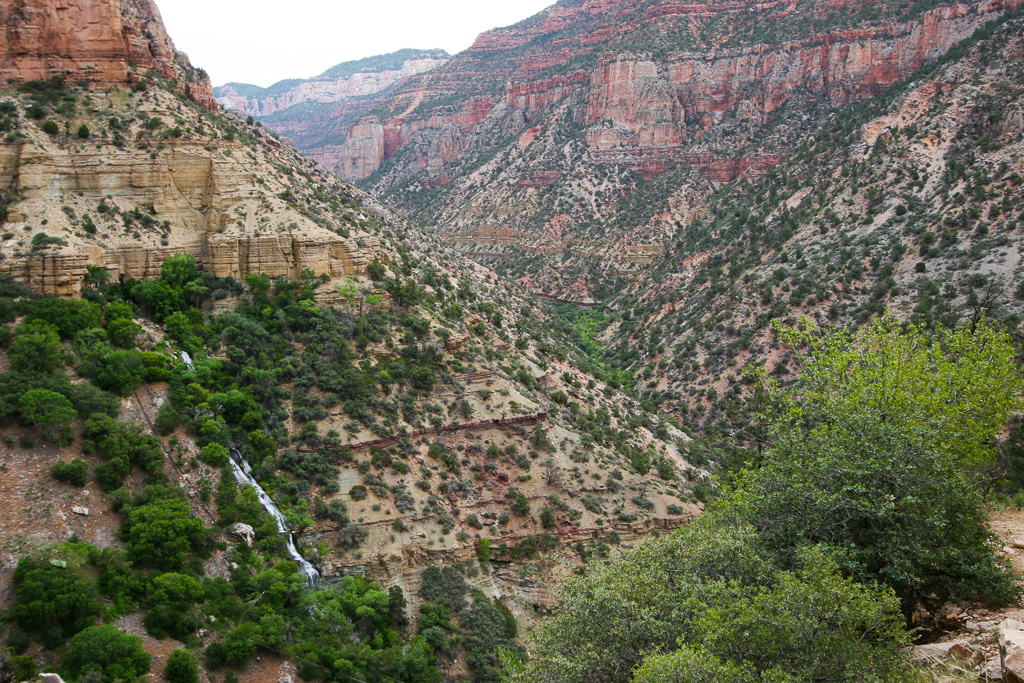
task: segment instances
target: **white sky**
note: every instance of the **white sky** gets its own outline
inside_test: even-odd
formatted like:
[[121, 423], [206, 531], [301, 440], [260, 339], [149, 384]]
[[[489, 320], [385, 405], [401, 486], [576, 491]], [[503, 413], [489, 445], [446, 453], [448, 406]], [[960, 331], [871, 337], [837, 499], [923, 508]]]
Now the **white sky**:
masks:
[[553, 4], [555, 0], [517, 0], [511, 3], [482, 0], [156, 0], [169, 33], [178, 48], [188, 53], [193, 64], [207, 70], [215, 87], [231, 81], [251, 83], [265, 87], [285, 78], [306, 78], [319, 74], [334, 64], [406, 48], [443, 48], [453, 55], [471, 45], [478, 34], [489, 29], [514, 24]]

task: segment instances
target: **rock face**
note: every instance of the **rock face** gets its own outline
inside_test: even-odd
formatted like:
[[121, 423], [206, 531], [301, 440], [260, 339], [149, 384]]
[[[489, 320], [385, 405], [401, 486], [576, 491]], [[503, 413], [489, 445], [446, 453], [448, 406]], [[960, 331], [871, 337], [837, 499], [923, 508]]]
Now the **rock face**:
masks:
[[215, 89], [216, 100], [226, 108], [256, 117], [266, 117], [307, 102], [326, 104], [343, 104], [354, 98], [362, 98], [376, 94], [412, 76], [432, 70], [446, 64], [450, 56], [442, 50], [403, 50], [389, 55], [340, 64], [313, 79], [284, 81], [268, 88], [261, 88], [245, 84], [230, 83]]
[[139, 82], [149, 70], [175, 83], [179, 89], [195, 101], [212, 110], [216, 108], [211, 86], [205, 73], [192, 67], [185, 55], [177, 51], [167, 34], [156, 5], [150, 0], [12, 0], [0, 6], [0, 79], [21, 81], [46, 80], [58, 75], [69, 81], [85, 81], [101, 87], [123, 86]]
[[[700, 214], [703, 199], [724, 182], [761, 176], [789, 154], [793, 130], [813, 131], [827, 109], [870, 97], [944, 54], [987, 22], [1020, 5], [1020, 0], [973, 0], [969, 2], [879, 2], [868, 6], [839, 0], [815, 0], [796, 7], [789, 2], [742, 0], [710, 4], [681, 3], [674, 0], [592, 0], [558, 4], [519, 25], [482, 34], [473, 46], [440, 68], [412, 77], [391, 89], [372, 115], [353, 121], [339, 142], [335, 131], [313, 143], [293, 138], [303, 152], [457, 241], [465, 252], [496, 261], [508, 257], [514, 270], [521, 252], [561, 255], [570, 252], [629, 254], [628, 246], [652, 248], [663, 245], [667, 230]], [[537, 290], [560, 296], [573, 287], [572, 267], [588, 272], [593, 264], [559, 259], [552, 288]], [[669, 171], [684, 167], [696, 171], [680, 181], [658, 180]], [[635, 216], [622, 213], [630, 201], [659, 207]], [[497, 233], [512, 236], [501, 248], [475, 237]], [[605, 276], [618, 271], [601, 265]], [[673, 195], [666, 184], [679, 185]]]
[[[297, 167], [314, 179], [312, 163], [280, 145], [259, 128], [241, 126], [216, 139], [194, 135], [178, 137], [177, 129], [149, 132], [140, 122], [169, 119], [194, 132], [212, 124], [203, 111], [189, 107], [166, 91], [154, 88], [125, 102], [122, 94], [93, 91], [88, 94], [98, 109], [133, 122], [103, 133], [103, 120], [80, 119], [97, 132], [87, 144], [74, 144], [61, 135], [49, 136], [28, 120], [20, 124], [20, 134], [0, 143], [0, 191], [7, 210], [0, 250], [0, 271], [44, 294], [78, 296], [89, 266], [105, 268], [113, 280], [159, 277], [162, 263], [175, 253], [189, 253], [216, 276], [240, 279], [251, 273], [298, 278], [306, 268], [330, 279], [361, 275], [379, 248], [378, 238], [358, 230], [365, 217], [350, 210], [341, 215], [313, 195], [334, 192], [349, 197], [354, 190], [323, 174], [316, 184], [301, 182], [289, 167]], [[131, 148], [121, 142], [126, 134], [143, 142]], [[235, 137], [263, 137], [258, 145], [236, 141]]]

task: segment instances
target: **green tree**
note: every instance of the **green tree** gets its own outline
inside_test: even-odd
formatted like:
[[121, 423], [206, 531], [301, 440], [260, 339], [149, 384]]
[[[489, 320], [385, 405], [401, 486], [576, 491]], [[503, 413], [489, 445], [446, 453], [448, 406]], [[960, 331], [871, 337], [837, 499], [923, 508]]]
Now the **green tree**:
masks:
[[161, 268], [161, 279], [173, 287], [181, 289], [191, 282], [199, 278], [200, 274], [195, 257], [188, 254], [175, 254], [166, 260]]
[[107, 325], [106, 330], [109, 341], [116, 346], [125, 349], [133, 349], [135, 346], [136, 337], [142, 332], [142, 326], [129, 319], [120, 318], [110, 321]]
[[102, 358], [101, 369], [95, 379], [98, 386], [113, 393], [123, 396], [130, 394], [144, 381], [147, 371], [145, 357], [142, 353], [136, 350], [122, 350], [113, 352]]
[[142, 639], [138, 636], [126, 634], [113, 625], [102, 625], [87, 628], [76, 635], [72, 640], [70, 649], [63, 661], [64, 668], [74, 680], [88, 673], [96, 674], [102, 681], [130, 681], [148, 672], [150, 667], [151, 657], [143, 648]]
[[60, 337], [55, 326], [41, 321], [20, 325], [10, 348], [11, 367], [14, 371], [42, 374], [49, 374], [63, 365]]
[[186, 649], [179, 648], [172, 651], [168, 656], [164, 671], [165, 678], [171, 683], [198, 683], [199, 679], [198, 662], [198, 655]]
[[[96, 589], [92, 582], [81, 576], [74, 566], [73, 557], [57, 549], [44, 558], [25, 557], [20, 560], [13, 576], [16, 603], [8, 615], [23, 631], [40, 632], [58, 626], [67, 637], [93, 624], [100, 611]], [[64, 562], [72, 567], [54, 565], [49, 562], [50, 558], [64, 558]]]
[[213, 443], [202, 448], [200, 452], [200, 460], [215, 467], [223, 467], [228, 465], [229, 461], [229, 452], [225, 447], [219, 444]]
[[37, 302], [28, 321], [40, 320], [53, 325], [62, 339], [69, 340], [83, 330], [95, 327], [99, 327], [102, 313], [101, 308], [98, 304], [83, 299], [75, 300], [69, 300], [57, 298], [47, 298]]
[[42, 437], [50, 441], [57, 441], [67, 439], [71, 434], [71, 422], [76, 419], [77, 413], [71, 401], [61, 394], [44, 389], [34, 389], [25, 392], [19, 401], [19, 409], [22, 419], [38, 427]]
[[[627, 683], [639, 668], [645, 682], [762, 680], [766, 681], [841, 680], [902, 681], [906, 671], [901, 651], [910, 639], [903, 629], [896, 596], [889, 590], [863, 586], [842, 578], [836, 565], [820, 547], [798, 552], [795, 571], [779, 568], [780, 559], [767, 548], [754, 529], [729, 514], [713, 510], [687, 528], [623, 554], [615, 563], [589, 566], [586, 576], [570, 578], [560, 589], [558, 607], [538, 627], [531, 641], [531, 661], [523, 664], [508, 656], [505, 680], [520, 683], [556, 680], [566, 683]], [[693, 678], [667, 676], [672, 671], [692, 672]]]
[[79, 139], [88, 139], [90, 136], [90, 130], [87, 125], [84, 123], [78, 127], [76, 134]]
[[202, 522], [192, 516], [187, 502], [177, 497], [159, 499], [136, 508], [130, 512], [122, 527], [121, 533], [126, 540], [125, 548], [131, 561], [136, 564], [152, 566], [164, 570], [175, 571], [183, 568], [190, 552], [200, 547], [205, 538]]
[[244, 276], [245, 283], [253, 297], [258, 300], [265, 300], [271, 286], [270, 278], [265, 274], [251, 274]]
[[865, 582], [879, 581], [895, 589], [909, 614], [919, 599], [944, 601], [953, 595], [1011, 602], [1017, 594], [1010, 572], [998, 561], [978, 483], [995, 460], [996, 440], [1010, 416], [1021, 408], [1022, 381], [1010, 337], [989, 325], [937, 331], [933, 336], [911, 326], [904, 330], [891, 321], [881, 321], [855, 332], [822, 333], [809, 323], [782, 336], [798, 349], [802, 372], [793, 391], [769, 386], [776, 407], [769, 416], [772, 437], [761, 466], [742, 475], [741, 491], [730, 501], [780, 553], [807, 543], [828, 546], [846, 573]]
[[169, 636], [182, 641], [201, 627], [201, 621], [192, 606], [203, 601], [205, 594], [202, 585], [195, 579], [187, 575], [176, 573], [166, 573], [152, 579], [152, 588], [147, 597], [149, 608], [146, 613], [144, 623], [148, 631], [157, 638]]

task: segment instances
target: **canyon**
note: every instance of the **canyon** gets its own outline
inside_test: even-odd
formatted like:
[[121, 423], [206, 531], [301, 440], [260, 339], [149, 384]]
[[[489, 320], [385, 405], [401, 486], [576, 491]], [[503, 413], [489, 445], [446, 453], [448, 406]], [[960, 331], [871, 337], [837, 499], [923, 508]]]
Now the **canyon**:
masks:
[[[639, 246], [642, 253], [662, 246], [677, 224], [691, 222], [718, 187], [738, 179], [758, 177], [781, 162], [829, 110], [869, 98], [936, 59], [990, 21], [1019, 6], [1019, 0], [982, 0], [966, 3], [881, 3], [870, 12], [857, 5], [833, 0], [805, 3], [796, 16], [788, 3], [741, 1], [710, 5], [665, 1], [643, 2], [562, 2], [517, 25], [481, 34], [473, 46], [438, 68], [409, 78], [388, 91], [373, 112], [310, 144], [294, 140], [301, 151], [476, 255], [493, 254], [491, 264], [510, 263], [508, 274], [524, 278], [530, 256], [543, 252], [543, 274], [531, 273], [537, 292], [561, 297], [584, 278], [587, 292], [602, 278], [616, 276], [601, 260], [550, 258], [567, 252], [628, 253], [625, 244]], [[673, 169], [692, 169], [684, 181], [655, 181]], [[484, 236], [499, 233], [510, 237], [500, 246]], [[267, 118], [263, 122], [287, 135], [289, 130]], [[660, 210], [635, 210], [641, 204], [660, 204]]]

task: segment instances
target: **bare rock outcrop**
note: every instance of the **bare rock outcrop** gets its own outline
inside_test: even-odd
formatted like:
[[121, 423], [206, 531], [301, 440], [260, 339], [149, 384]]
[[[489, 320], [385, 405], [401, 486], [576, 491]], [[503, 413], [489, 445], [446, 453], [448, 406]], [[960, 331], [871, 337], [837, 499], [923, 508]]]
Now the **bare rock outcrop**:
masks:
[[[360, 222], [356, 212], [343, 217], [318, 204], [310, 189], [287, 165], [296, 162], [310, 164], [293, 152], [271, 145], [255, 147], [231, 139], [181, 138], [161, 136], [159, 144], [128, 147], [112, 137], [99, 137], [90, 144], [74, 144], [62, 136], [45, 135], [35, 124], [24, 123], [20, 134], [0, 143], [0, 195], [6, 198], [6, 221], [0, 248], [0, 272], [44, 294], [78, 296], [90, 266], [106, 269], [113, 280], [159, 278], [162, 264], [175, 253], [191, 254], [215, 276], [241, 278], [256, 273], [296, 279], [306, 270], [331, 279], [361, 275], [380, 248], [378, 237], [351, 230]], [[154, 89], [136, 102], [142, 122], [163, 116], [201, 130], [204, 116], [165, 91]], [[117, 106], [119, 94], [95, 91], [89, 95], [99, 104]], [[145, 136], [149, 133], [137, 124], [138, 131], [122, 131]], [[102, 123], [89, 121], [98, 131]], [[265, 135], [258, 128], [249, 134]]]
[[85, 81], [100, 87], [117, 87], [136, 83], [151, 71], [177, 84], [178, 89], [197, 102], [212, 110], [217, 107], [206, 73], [191, 66], [186, 56], [176, 50], [164, 27], [159, 11], [152, 0], [13, 0], [0, 5], [0, 80], [48, 80], [57, 75], [68, 81]]

